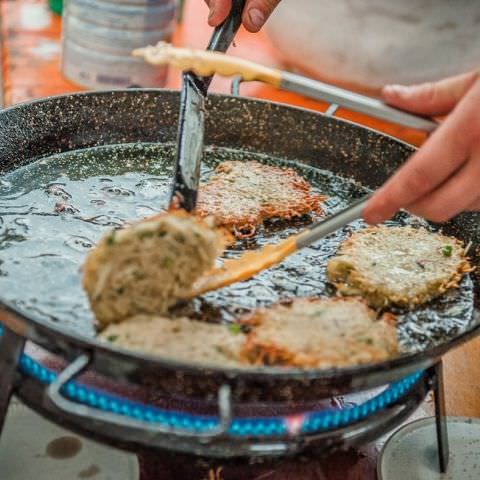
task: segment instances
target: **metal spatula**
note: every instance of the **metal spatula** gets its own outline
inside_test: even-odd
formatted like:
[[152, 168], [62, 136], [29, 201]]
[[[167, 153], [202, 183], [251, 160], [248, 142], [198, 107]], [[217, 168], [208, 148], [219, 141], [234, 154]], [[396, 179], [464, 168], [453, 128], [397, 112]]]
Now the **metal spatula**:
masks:
[[187, 298], [192, 298], [210, 291], [216, 290], [237, 282], [249, 279], [256, 274], [279, 263], [292, 254], [310, 245], [354, 221], [362, 217], [362, 213], [370, 196], [370, 194], [352, 204], [347, 208], [322, 221], [316, 222], [302, 232], [292, 236], [274, 245], [268, 245], [258, 250], [245, 253], [237, 259], [231, 260], [226, 260], [222, 266], [212, 270], [202, 277], [193, 285], [192, 290], [188, 293]]

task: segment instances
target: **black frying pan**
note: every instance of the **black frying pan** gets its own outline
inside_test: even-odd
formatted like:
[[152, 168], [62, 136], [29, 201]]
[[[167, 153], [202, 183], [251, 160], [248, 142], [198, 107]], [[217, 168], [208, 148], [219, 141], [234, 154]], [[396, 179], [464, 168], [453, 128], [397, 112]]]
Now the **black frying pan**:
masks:
[[[332, 370], [307, 370], [268, 368], [247, 371], [209, 368], [124, 352], [96, 341], [92, 336], [66, 328], [60, 323], [37, 318], [32, 311], [27, 311], [4, 301], [0, 311], [0, 319], [5, 326], [53, 352], [71, 359], [81, 352], [88, 352], [91, 368], [116, 380], [154, 384], [156, 389], [175, 395], [210, 397], [225, 383], [231, 386], [234, 398], [238, 400], [306, 400], [381, 385], [432, 365], [447, 351], [465, 341], [478, 331], [479, 324], [475, 317], [466, 319], [461, 329], [450, 331], [433, 343], [426, 342], [426, 348], [379, 364]], [[271, 103], [227, 96], [212, 95], [207, 102], [206, 127], [206, 145], [218, 149], [230, 149], [245, 159], [260, 154], [269, 158], [289, 160], [330, 171], [336, 175], [353, 179], [365, 187], [376, 188], [414, 151], [412, 147], [380, 133], [318, 113]], [[177, 131], [179, 96], [177, 92], [154, 90], [130, 90], [70, 95], [23, 104], [0, 112], [0, 160], [2, 173], [12, 172], [22, 166], [56, 153], [80, 150], [94, 146], [143, 142], [173, 144]], [[479, 214], [464, 214], [443, 227], [446, 232], [473, 244], [470, 251], [474, 265], [478, 265], [477, 247], [480, 236]], [[473, 274], [475, 305], [478, 304], [478, 276]]]

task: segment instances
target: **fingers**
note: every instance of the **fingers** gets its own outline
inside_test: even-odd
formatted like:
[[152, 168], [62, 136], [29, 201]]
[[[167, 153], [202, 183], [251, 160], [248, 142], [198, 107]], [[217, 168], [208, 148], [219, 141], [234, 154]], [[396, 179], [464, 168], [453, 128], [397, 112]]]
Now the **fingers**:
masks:
[[422, 198], [411, 205], [407, 206], [407, 210], [416, 215], [421, 216], [438, 223], [445, 222], [461, 212], [469, 210], [477, 204], [480, 194], [479, 190], [480, 172], [480, 154], [478, 156], [469, 160], [460, 170], [437, 189]]
[[231, 10], [232, 4], [232, 0], [205, 0], [210, 10], [208, 20], [209, 26], [215, 27], [222, 23], [226, 18]]
[[442, 116], [448, 114], [471, 87], [478, 78], [478, 72], [472, 72], [465, 74], [453, 77], [433, 83], [425, 83], [420, 85], [412, 86], [390, 85], [385, 87], [382, 92], [383, 99], [390, 105], [416, 113], [433, 116]]
[[[480, 102], [480, 81], [477, 81], [459, 103], [456, 109], [438, 129], [425, 144], [373, 197], [368, 204], [364, 214], [365, 219], [370, 223], [378, 223], [394, 215], [399, 209], [412, 207], [423, 198], [437, 190], [452, 176], [458, 174], [466, 163], [472, 161], [477, 165], [480, 160], [480, 117], [477, 111], [477, 106]], [[426, 211], [424, 206], [421, 212], [431, 214], [439, 218], [439, 212], [430, 210]], [[469, 179], [463, 176], [461, 181], [465, 183], [466, 188], [470, 188]], [[451, 197], [452, 190], [447, 190], [449, 202], [455, 202], [455, 198]], [[476, 173], [477, 184], [480, 174]], [[433, 201], [438, 201], [439, 197], [435, 197]], [[471, 175], [476, 175], [473, 169]]]
[[467, 211], [472, 212], [476, 211], [480, 211], [480, 196], [473, 202], [472, 202], [466, 210]]
[[398, 210], [413, 204], [421, 198], [434, 190], [459, 169], [467, 159], [467, 148], [455, 134], [457, 125], [449, 126], [446, 121], [432, 136], [425, 144], [374, 196], [367, 205], [364, 215], [367, 222], [375, 224], [393, 216]]
[[243, 23], [246, 29], [251, 32], [254, 33], [258, 32], [263, 26], [275, 8], [280, 2], [280, 0], [248, 0], [246, 6], [243, 16]]
[[[280, 0], [247, 0], [242, 19], [243, 24], [247, 30], [254, 33], [259, 31], [262, 27], [275, 8], [280, 2]], [[205, 0], [210, 10], [209, 18], [208, 21], [210, 26], [217, 26], [225, 20], [231, 9], [232, 5], [232, 0]]]

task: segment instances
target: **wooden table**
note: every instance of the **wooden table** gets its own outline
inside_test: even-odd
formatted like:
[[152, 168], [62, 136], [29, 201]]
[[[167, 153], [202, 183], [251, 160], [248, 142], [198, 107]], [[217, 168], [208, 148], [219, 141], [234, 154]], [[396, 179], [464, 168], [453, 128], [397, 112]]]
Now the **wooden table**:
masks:
[[[34, 98], [82, 90], [64, 78], [59, 71], [60, 39], [61, 23], [59, 18], [49, 13], [44, 0], [4, 0], [0, 3], [2, 23], [2, 50], [3, 97], [6, 106]], [[310, 458], [283, 460], [263, 465], [224, 465], [220, 462], [199, 463], [171, 456], [160, 458], [156, 455], [142, 458], [142, 480], [270, 480], [371, 480], [375, 478], [375, 462], [380, 442], [375, 445], [367, 446], [359, 452], [350, 452], [336, 455], [324, 461]], [[444, 361], [446, 380], [447, 413], [451, 415], [480, 416], [480, 337], [446, 356]], [[187, 0], [183, 23], [177, 30], [173, 40], [175, 44], [202, 48], [207, 44], [211, 31], [206, 22], [207, 12], [203, 0]], [[268, 65], [280, 66], [275, 50], [263, 33], [253, 35], [241, 30], [230, 53]], [[326, 104], [309, 100], [297, 95], [281, 92], [261, 84], [249, 84], [242, 87], [242, 94], [300, 106], [320, 111], [326, 110]], [[337, 115], [374, 128], [419, 146], [424, 139], [421, 134], [341, 109]], [[229, 82], [224, 79], [215, 79], [211, 87], [214, 92], [229, 92]], [[167, 88], [179, 88], [180, 78], [177, 72], [170, 72]], [[415, 416], [432, 414], [432, 405], [427, 401]]]

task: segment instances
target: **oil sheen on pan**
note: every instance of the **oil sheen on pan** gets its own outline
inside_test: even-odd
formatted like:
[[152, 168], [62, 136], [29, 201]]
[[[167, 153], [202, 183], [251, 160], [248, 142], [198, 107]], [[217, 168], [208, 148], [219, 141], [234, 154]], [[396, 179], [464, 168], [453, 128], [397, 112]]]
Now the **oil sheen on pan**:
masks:
[[[160, 212], [167, 206], [173, 169], [174, 147], [170, 145], [134, 144], [70, 152], [39, 160], [4, 176], [0, 185], [0, 286], [3, 300], [41, 321], [55, 324], [84, 335], [95, 336], [95, 323], [81, 284], [81, 266], [88, 250], [106, 230], [123, 225], [128, 220], [137, 219]], [[325, 274], [326, 264], [351, 232], [364, 226], [360, 220], [289, 258], [281, 265], [261, 273], [252, 279], [209, 294], [196, 300], [179, 314], [227, 323], [257, 307], [264, 307], [287, 298], [319, 296], [332, 293]], [[450, 291], [439, 299], [409, 312], [396, 309], [400, 347], [406, 351], [421, 350], [447, 341], [470, 327], [473, 315], [473, 284], [467, 274], [458, 289]], [[227, 160], [255, 160], [265, 163], [292, 167], [312, 184], [312, 193], [329, 197], [322, 205], [327, 216], [366, 192], [360, 185], [322, 170], [255, 154], [224, 149], [206, 151], [201, 180], [207, 180], [219, 162]], [[238, 256], [245, 249], [256, 248], [279, 240], [299, 231], [312, 221], [311, 214], [291, 221], [271, 221], [260, 227], [255, 237], [238, 241], [228, 249], [225, 255], [230, 258]], [[422, 221], [403, 215], [389, 225], [419, 225]]]

